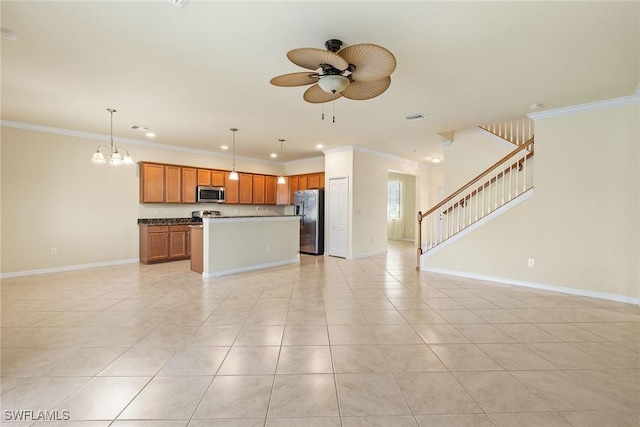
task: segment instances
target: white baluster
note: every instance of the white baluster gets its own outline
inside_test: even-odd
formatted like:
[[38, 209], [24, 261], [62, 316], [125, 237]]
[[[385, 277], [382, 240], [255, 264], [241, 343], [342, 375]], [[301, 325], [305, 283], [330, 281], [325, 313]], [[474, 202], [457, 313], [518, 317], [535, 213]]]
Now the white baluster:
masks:
[[510, 132], [509, 139], [511, 142], [515, 142], [516, 140], [517, 139], [513, 137], [513, 121], [510, 121]]
[[512, 165], [510, 162], [508, 170], [509, 172], [509, 190], [508, 197], [507, 201], [510, 201], [512, 197], [512, 180], [513, 176], [512, 169]]
[[495, 205], [495, 209], [497, 209], [498, 205], [498, 182], [499, 168], [497, 168], [496, 171], [495, 184], [494, 182], [495, 190], [495, 200], [494, 198]]
[[525, 192], [526, 190], [526, 183], [527, 179], [526, 170], [526, 166], [528, 161], [527, 158], [527, 150], [524, 150], [523, 165], [523, 177], [522, 182], [523, 180], [523, 186], [522, 191]]
[[502, 176], [502, 193], [501, 204], [504, 205], [505, 201], [505, 187], [506, 175], [504, 170], [504, 166], [505, 165], [501, 166]]

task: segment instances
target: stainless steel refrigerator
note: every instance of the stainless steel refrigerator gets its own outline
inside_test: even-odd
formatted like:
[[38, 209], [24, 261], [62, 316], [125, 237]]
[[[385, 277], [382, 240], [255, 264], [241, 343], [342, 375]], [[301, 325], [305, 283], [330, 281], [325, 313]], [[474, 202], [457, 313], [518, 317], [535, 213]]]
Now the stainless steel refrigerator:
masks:
[[295, 213], [300, 216], [300, 252], [315, 255], [322, 255], [324, 252], [324, 190], [319, 189], [317, 190], [305, 190], [295, 191], [294, 198]]

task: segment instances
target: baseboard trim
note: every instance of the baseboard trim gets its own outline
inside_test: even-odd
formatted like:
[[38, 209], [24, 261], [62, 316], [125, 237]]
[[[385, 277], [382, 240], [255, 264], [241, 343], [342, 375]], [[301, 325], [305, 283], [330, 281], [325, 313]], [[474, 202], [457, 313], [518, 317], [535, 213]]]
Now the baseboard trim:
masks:
[[269, 263], [254, 265], [232, 269], [208, 273], [203, 272], [202, 275], [205, 278], [211, 278], [234, 274], [244, 272], [274, 267], [292, 264], [300, 262], [300, 258], [296, 257], [291, 259]]
[[55, 273], [79, 270], [93, 268], [112, 266], [127, 264], [138, 263], [140, 262], [139, 258], [134, 258], [132, 259], [128, 259], [112, 261], [94, 263], [74, 265], [31, 270], [7, 273], [0, 274], [0, 279], [5, 279], [17, 277]]
[[383, 250], [375, 251], [367, 253], [356, 255], [346, 259], [361, 259], [370, 257], [375, 256], [382, 255], [386, 254], [389, 251], [385, 249]]
[[421, 267], [421, 271], [425, 271], [434, 273], [443, 274], [467, 278], [500, 283], [531, 288], [551, 291], [580, 296], [584, 296], [632, 304], [640, 305], [640, 298], [594, 291], [551, 285], [494, 276], [443, 269], [426, 267]]

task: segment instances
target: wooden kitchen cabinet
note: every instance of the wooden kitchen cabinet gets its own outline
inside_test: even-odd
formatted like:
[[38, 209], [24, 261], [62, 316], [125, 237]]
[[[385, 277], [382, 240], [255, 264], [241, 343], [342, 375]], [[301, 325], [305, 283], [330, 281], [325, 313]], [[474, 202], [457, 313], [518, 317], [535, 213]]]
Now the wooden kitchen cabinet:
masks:
[[140, 177], [140, 203], [163, 203], [165, 200], [165, 180], [164, 176], [165, 172], [165, 165], [146, 163], [139, 163], [140, 167], [139, 171]]
[[182, 167], [182, 203], [196, 203], [197, 170], [194, 168], [190, 168]]
[[212, 170], [211, 173], [211, 185], [215, 187], [224, 187], [225, 185], [225, 175], [229, 173], [228, 172], [220, 170]]
[[190, 251], [189, 236], [189, 229], [187, 225], [171, 225], [169, 228], [169, 245], [168, 260], [171, 261], [175, 260], [188, 259]]
[[308, 175], [299, 175], [298, 180], [298, 190], [306, 190], [310, 188], [308, 184]]
[[264, 175], [258, 175], [254, 174], [252, 177], [253, 180], [252, 185], [252, 204], [266, 204], [266, 180]]
[[276, 205], [290, 205], [289, 190], [290, 177], [285, 177], [285, 184], [277, 184], [276, 193]]
[[295, 199], [294, 198], [295, 191], [299, 190], [299, 177], [297, 176], [293, 176], [289, 177], [289, 204], [293, 204]]
[[198, 185], [210, 186], [217, 187], [225, 187], [225, 176], [227, 172], [220, 170], [198, 169]]
[[225, 204], [239, 204], [239, 181], [234, 181], [229, 179], [229, 173], [225, 173]]
[[239, 173], [239, 204], [253, 204], [253, 175], [245, 173]]
[[314, 174], [309, 174], [308, 177], [308, 189], [317, 189], [321, 188], [320, 185], [320, 176], [319, 172]]
[[190, 257], [190, 241], [189, 237], [190, 230], [188, 225], [148, 225], [140, 224], [139, 230], [140, 261], [145, 264], [187, 259]]
[[198, 169], [197, 172], [197, 185], [210, 186], [211, 184], [211, 172], [213, 171], [206, 169]]
[[165, 203], [181, 203], [182, 189], [182, 168], [179, 166], [170, 166], [166, 165], [165, 168]]
[[277, 177], [273, 176], [265, 176], [265, 203], [268, 205], [277, 205]]

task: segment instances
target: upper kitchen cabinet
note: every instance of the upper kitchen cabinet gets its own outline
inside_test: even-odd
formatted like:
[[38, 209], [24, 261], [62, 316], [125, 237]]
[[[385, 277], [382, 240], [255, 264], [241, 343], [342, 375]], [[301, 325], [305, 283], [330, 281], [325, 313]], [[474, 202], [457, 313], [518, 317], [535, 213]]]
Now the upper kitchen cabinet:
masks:
[[266, 192], [265, 194], [266, 186], [266, 180], [264, 175], [253, 175], [252, 192], [252, 204], [266, 204]]
[[284, 177], [286, 183], [282, 184], [276, 184], [276, 205], [289, 205], [289, 189], [290, 177]]
[[225, 185], [225, 175], [229, 172], [227, 172], [220, 170], [212, 170], [211, 173], [211, 185], [215, 187], [224, 187]]
[[299, 177], [297, 176], [290, 176], [289, 178], [288, 176], [289, 192], [289, 199], [288, 204], [293, 204], [295, 191], [299, 190]]
[[224, 176], [225, 180], [225, 204], [239, 204], [239, 180], [229, 180], [229, 174], [226, 172]]
[[196, 197], [197, 175], [197, 169], [184, 167], [182, 169], [182, 203], [196, 203]]
[[253, 204], [253, 175], [245, 173], [239, 173], [239, 204]]
[[299, 175], [298, 178], [298, 190], [306, 190], [310, 188], [308, 184], [309, 182], [309, 176], [307, 175]]
[[[140, 203], [183, 203], [183, 168], [181, 166], [139, 162], [140, 168]], [[193, 196], [195, 198], [195, 187]], [[190, 203], [186, 200], [184, 203]]]
[[198, 169], [197, 172], [197, 185], [210, 186], [211, 184], [211, 173], [212, 171], [208, 169]]
[[268, 205], [277, 205], [277, 177], [273, 176], [265, 176], [265, 203]]
[[171, 166], [167, 165], [165, 168], [165, 203], [181, 203], [182, 199], [182, 168], [179, 166]]
[[165, 199], [165, 165], [146, 163], [139, 162], [140, 170], [140, 203], [164, 203]]

